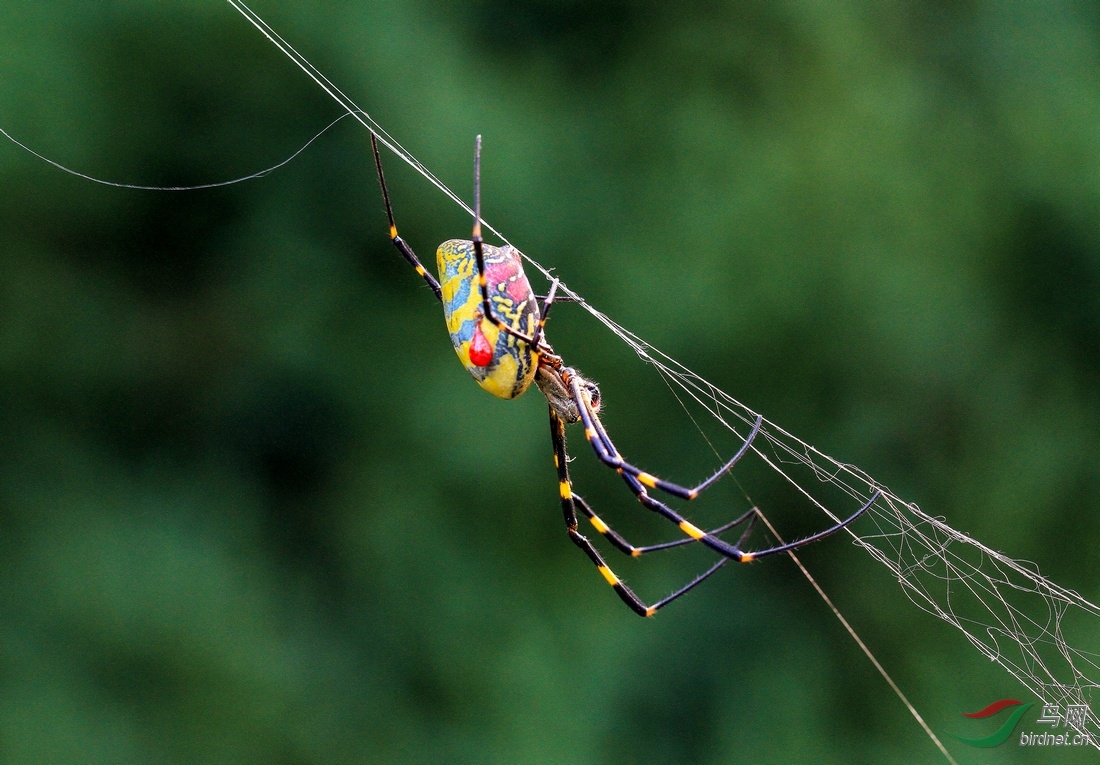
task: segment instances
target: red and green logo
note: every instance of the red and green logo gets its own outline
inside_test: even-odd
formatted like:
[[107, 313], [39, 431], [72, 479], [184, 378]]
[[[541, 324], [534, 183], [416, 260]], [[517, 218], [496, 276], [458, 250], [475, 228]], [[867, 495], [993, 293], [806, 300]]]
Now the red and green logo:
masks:
[[970, 713], [962, 713], [966, 718], [981, 719], [992, 717], [1006, 709], [1017, 707], [999, 729], [987, 736], [976, 738], [968, 738], [954, 734], [948, 734], [962, 742], [977, 747], [988, 748], [997, 746], [1005, 742], [1012, 733], [1022, 717], [1033, 704], [1011, 699], [1004, 699], [994, 702], [978, 712]]

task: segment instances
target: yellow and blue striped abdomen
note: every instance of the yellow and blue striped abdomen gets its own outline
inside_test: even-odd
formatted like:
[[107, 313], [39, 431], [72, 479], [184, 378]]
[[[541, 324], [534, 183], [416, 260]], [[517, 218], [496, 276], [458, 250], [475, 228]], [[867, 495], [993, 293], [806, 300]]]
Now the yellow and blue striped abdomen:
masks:
[[[481, 387], [499, 398], [509, 399], [517, 397], [528, 388], [536, 373], [537, 359], [529, 344], [502, 330], [483, 315], [483, 306], [478, 283], [475, 251], [472, 241], [455, 239], [444, 242], [436, 251], [446, 325], [459, 359]], [[487, 294], [495, 317], [511, 328], [529, 337], [534, 336], [539, 320], [538, 304], [522, 268], [520, 256], [514, 248], [483, 245]]]

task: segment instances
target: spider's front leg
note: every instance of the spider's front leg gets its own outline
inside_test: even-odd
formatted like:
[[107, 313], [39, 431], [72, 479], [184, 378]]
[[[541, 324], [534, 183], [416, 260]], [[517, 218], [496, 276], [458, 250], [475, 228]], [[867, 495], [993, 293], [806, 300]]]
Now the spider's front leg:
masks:
[[398, 235], [389, 195], [383, 172], [381, 158], [376, 135], [372, 131], [371, 141], [378, 177], [386, 209], [389, 225], [389, 233], [392, 242], [402, 256], [424, 280], [432, 290], [438, 300], [442, 301], [442, 292], [440, 284], [433, 275], [426, 270], [410, 246]]

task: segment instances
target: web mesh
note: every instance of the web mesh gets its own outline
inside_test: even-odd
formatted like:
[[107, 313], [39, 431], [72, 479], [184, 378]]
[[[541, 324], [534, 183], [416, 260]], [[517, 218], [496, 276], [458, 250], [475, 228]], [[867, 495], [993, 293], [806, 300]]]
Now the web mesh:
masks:
[[[837, 461], [766, 419], [752, 446], [757, 455], [809, 502], [836, 522], [852, 512], [822, 498], [839, 494], [852, 498], [852, 510], [867, 502], [875, 491], [882, 492], [855, 529], [845, 528], [855, 543], [890, 571], [912, 603], [960, 630], [978, 651], [1004, 668], [1046, 704], [1077, 708], [1081, 714], [1066, 719], [1068, 726], [1089, 736], [1089, 743], [1100, 750], [1100, 721], [1092, 710], [1095, 689], [1100, 686], [1100, 653], [1081, 648], [1095, 633], [1093, 618], [1100, 616], [1100, 607], [1073, 591], [1063, 588], [1043, 576], [1034, 564], [1002, 555], [902, 499], [858, 468]], [[587, 303], [584, 308], [626, 343], [669, 382], [709, 412], [712, 417], [733, 432], [745, 437], [758, 415], [751, 409], [622, 327]], [[538, 263], [531, 264], [549, 276]]]

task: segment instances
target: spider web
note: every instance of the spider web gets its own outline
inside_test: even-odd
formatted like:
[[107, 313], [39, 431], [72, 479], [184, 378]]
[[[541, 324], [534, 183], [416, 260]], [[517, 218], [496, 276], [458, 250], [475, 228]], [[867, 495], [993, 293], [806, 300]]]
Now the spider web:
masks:
[[[906, 502], [857, 467], [837, 461], [765, 418], [751, 449], [810, 503], [837, 523], [880, 491], [880, 495], [867, 511], [875, 531], [857, 533], [850, 527], [844, 528], [856, 544], [890, 571], [912, 603], [960, 630], [976, 649], [1003, 668], [1048, 705], [1084, 705], [1084, 717], [1066, 721], [1070, 727], [1089, 736], [1088, 744], [1100, 750], [1100, 720], [1091, 707], [1095, 689], [1100, 687], [1100, 653], [1084, 650], [1066, 633], [1082, 622], [1100, 616], [1100, 608], [1076, 592], [1059, 586], [1042, 575], [1035, 564], [1006, 556], [948, 525], [943, 518], [930, 516], [913, 503]], [[655, 367], [669, 384], [679, 388], [726, 428], [744, 438], [758, 416], [756, 412], [629, 331], [587, 303], [581, 303], [586, 310], [632, 348], [639, 358]], [[824, 487], [852, 498], [852, 509], [831, 508], [822, 498]], [[543, 266], [527, 260], [549, 278]], [[861, 519], [859, 529], [866, 529], [867, 521]]]
[[[878, 493], [859, 525], [860, 530], [873, 522], [874, 532], [857, 534], [850, 525], [844, 529], [858, 546], [891, 572], [912, 604], [956, 627], [979, 652], [1005, 669], [1046, 704], [1079, 708], [1084, 714], [1066, 720], [1068, 726], [1087, 737], [1087, 743], [1100, 750], [1100, 719], [1091, 707], [1095, 689], [1100, 688], [1100, 653], [1083, 650], [1066, 632], [1099, 616], [1100, 608], [1076, 592], [1059, 586], [1042, 575], [1034, 563], [1009, 558], [905, 501], [857, 467], [837, 461], [765, 418], [750, 449], [773, 471], [816, 508], [837, 523]], [[571, 298], [630, 347], [640, 359], [654, 367], [670, 385], [680, 389], [732, 433], [745, 437], [760, 415], [614, 321], [559, 281], [559, 292]], [[345, 113], [321, 132], [349, 115], [374, 133], [379, 141], [472, 216], [472, 209], [240, 0], [226, 0], [343, 107]], [[112, 186], [174, 191], [225, 185], [269, 174], [303, 152], [320, 134], [279, 165], [244, 178], [196, 187], [148, 187], [102, 181], [65, 168], [25, 147], [1, 129], [1, 133], [31, 153], [69, 173]], [[882, 673], [949, 761], [954, 760], [881, 668]], [[555, 278], [548, 269], [523, 253], [524, 259], [550, 281]], [[482, 225], [507, 244], [509, 240], [483, 218]], [[837, 496], [851, 498], [851, 508], [838, 508]], [[854, 631], [852, 635], [877, 665]]]
[[[1084, 705], [1085, 715], [1066, 722], [1100, 750], [1100, 720], [1090, 705], [1096, 688], [1100, 687], [1100, 653], [1085, 651], [1066, 635], [1067, 628], [1100, 616], [1100, 606], [1044, 577], [1034, 564], [1002, 555], [897, 496], [858, 468], [835, 460], [765, 418], [751, 448], [771, 469], [824, 514], [838, 522], [880, 492], [858, 527], [874, 524], [875, 532], [856, 534], [850, 526], [845, 529], [855, 543], [891, 572], [913, 604], [960, 630], [978, 651], [1005, 669], [1046, 704]], [[558, 291], [569, 296], [629, 346], [643, 361], [654, 366], [669, 384], [679, 388], [731, 432], [746, 434], [758, 416], [754, 411], [598, 311], [561, 282]], [[378, 137], [379, 141], [472, 216], [472, 209], [240, 0], [226, 0], [350, 114]], [[524, 254], [524, 258], [549, 280], [554, 278], [549, 270]], [[851, 508], [837, 508], [837, 497], [851, 497]], [[482, 226], [510, 244], [492, 225], [482, 219]]]

